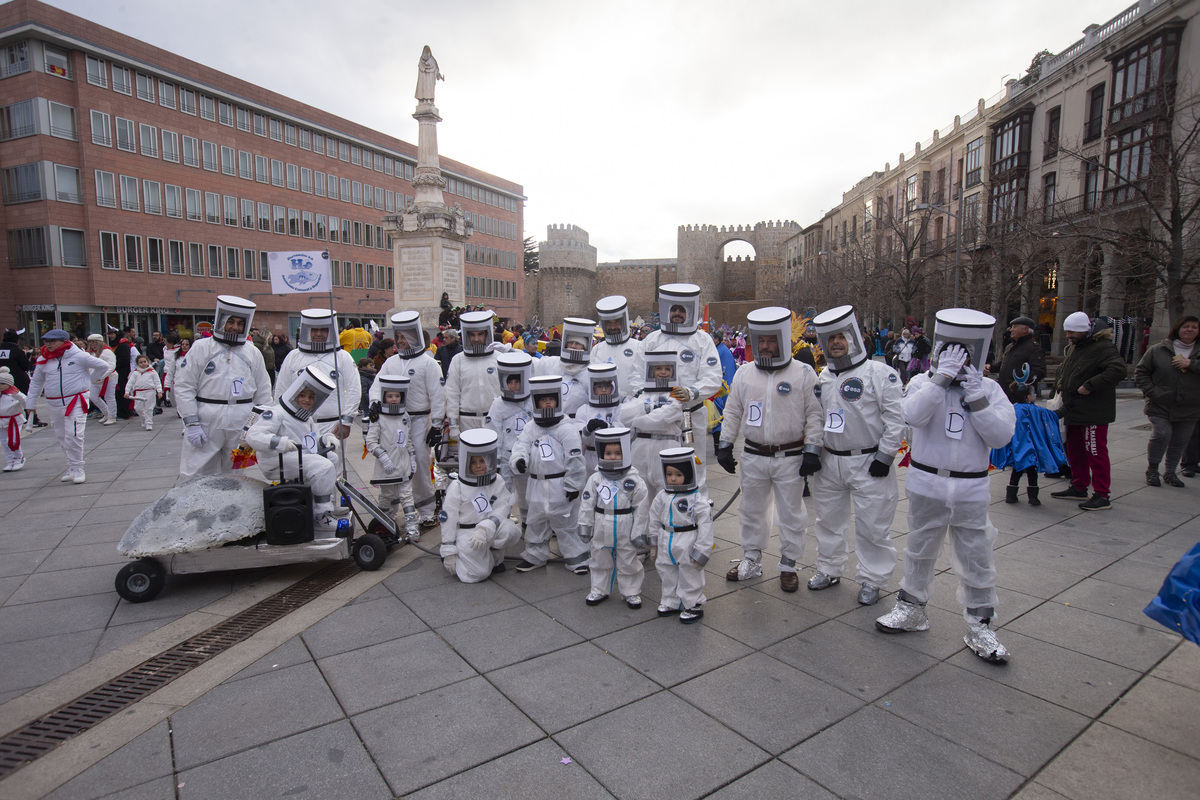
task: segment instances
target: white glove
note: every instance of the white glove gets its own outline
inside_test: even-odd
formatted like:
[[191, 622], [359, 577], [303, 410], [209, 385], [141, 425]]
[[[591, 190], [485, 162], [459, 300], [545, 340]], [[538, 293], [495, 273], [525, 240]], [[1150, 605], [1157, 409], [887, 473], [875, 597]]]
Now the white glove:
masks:
[[276, 448], [277, 452], [282, 453], [288, 453], [297, 451], [297, 446], [295, 442], [289, 438], [283, 436], [280, 440]]
[[331, 433], [322, 435], [320, 442], [323, 447], [327, 449], [336, 449], [339, 443], [339, 440], [335, 434]]
[[197, 424], [187, 425], [185, 434], [189, 444], [196, 448], [200, 448], [208, 439], [201, 426]]
[[966, 376], [963, 382], [964, 395], [964, 399], [969, 402], [978, 399], [984, 395], [983, 382], [983, 375], [981, 371], [973, 366], [965, 366], [965, 373]]
[[470, 549], [476, 551], [483, 551], [488, 547], [489, 541], [487, 534], [483, 531], [477, 528], [470, 536], [467, 543]]
[[393, 474], [395, 467], [393, 462], [385, 452], [377, 456], [377, 459], [384, 472], [389, 475]]
[[455, 426], [451, 425], [449, 429], [449, 436], [451, 440], [458, 441], [460, 433], [459, 429]]
[[964, 348], [956, 344], [951, 344], [939, 353], [937, 373], [953, 380], [966, 363], [968, 355]]
[[457, 577], [456, 567], [457, 565], [457, 555], [451, 555], [443, 558], [442, 563], [447, 572], [452, 576]]

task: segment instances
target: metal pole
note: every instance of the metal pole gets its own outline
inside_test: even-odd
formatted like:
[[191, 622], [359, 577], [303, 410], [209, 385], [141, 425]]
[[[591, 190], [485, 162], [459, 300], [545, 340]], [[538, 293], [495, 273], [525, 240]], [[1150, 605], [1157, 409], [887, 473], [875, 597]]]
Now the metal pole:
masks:
[[[335, 382], [337, 401], [338, 419], [336, 423], [339, 432], [342, 425], [342, 403], [340, 382], [341, 378], [341, 370], [337, 369], [337, 352], [341, 349], [340, 340], [334, 350], [334, 367], [333, 374]], [[343, 481], [347, 480], [345, 445], [348, 440], [348, 436], [341, 440], [341, 444], [338, 448], [342, 479]], [[330, 253], [326, 250], [321, 254], [325, 261], [326, 274], [331, 276]], [[329, 289], [329, 308], [332, 315], [334, 297], [332, 289], [332, 283], [330, 280]], [[338, 333], [331, 324], [330, 335], [337, 337]]]
[[[965, 188], [959, 185], [959, 208], [956, 227], [956, 246], [954, 300], [955, 307], [959, 307], [960, 281], [960, 270], [962, 246], [962, 226], [964, 222], [964, 212]], [[953, 153], [951, 149], [951, 174], [953, 175]], [[963, 177], [960, 173], [959, 179], [961, 185]]]

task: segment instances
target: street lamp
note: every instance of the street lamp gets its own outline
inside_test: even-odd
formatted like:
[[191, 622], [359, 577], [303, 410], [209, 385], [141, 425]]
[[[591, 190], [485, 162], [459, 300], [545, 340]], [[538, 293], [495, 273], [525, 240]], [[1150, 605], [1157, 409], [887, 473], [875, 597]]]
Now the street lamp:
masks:
[[960, 281], [960, 272], [962, 245], [962, 231], [963, 195], [960, 190], [959, 203], [959, 210], [957, 214], [943, 206], [927, 203], [918, 203], [913, 206], [915, 211], [924, 211], [928, 210], [941, 212], [956, 219], [956, 252], [954, 270], [954, 307], [959, 307]]

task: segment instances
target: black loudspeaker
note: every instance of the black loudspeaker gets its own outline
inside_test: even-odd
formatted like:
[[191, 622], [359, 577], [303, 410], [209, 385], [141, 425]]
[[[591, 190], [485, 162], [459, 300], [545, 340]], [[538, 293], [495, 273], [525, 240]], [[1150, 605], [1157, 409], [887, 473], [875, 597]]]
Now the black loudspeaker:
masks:
[[[313, 521], [313, 503], [311, 487], [303, 483], [302, 460], [299, 482], [287, 483], [265, 488], [263, 493], [266, 540], [270, 545], [287, 545], [311, 542], [314, 538]], [[283, 460], [280, 454], [280, 473], [283, 480]]]

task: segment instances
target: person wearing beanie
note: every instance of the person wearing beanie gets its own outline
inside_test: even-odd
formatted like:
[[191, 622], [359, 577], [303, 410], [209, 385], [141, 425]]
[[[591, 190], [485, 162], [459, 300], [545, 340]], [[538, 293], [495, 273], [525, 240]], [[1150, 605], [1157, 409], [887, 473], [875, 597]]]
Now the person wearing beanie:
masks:
[[1014, 403], [1021, 402], [1010, 392], [1013, 386], [1033, 386], [1035, 391], [1038, 383], [1043, 380], [1046, 374], [1045, 353], [1035, 339], [1036, 322], [1029, 317], [1019, 316], [1011, 321], [1009, 327], [1011, 342], [1004, 350], [998, 367], [993, 370], [994, 364], [987, 365], [987, 372], [997, 372], [997, 381], [1004, 390], [1010, 401]]
[[1110, 510], [1110, 463], [1107, 448], [1107, 426], [1116, 419], [1116, 385], [1127, 377], [1127, 365], [1114, 344], [1112, 329], [1102, 319], [1093, 324], [1085, 312], [1074, 312], [1064, 320], [1064, 330], [1069, 341], [1064, 359], [1057, 373], [1055, 388], [1062, 401], [1059, 413], [1066, 426], [1065, 447], [1073, 479], [1068, 489], [1051, 494], [1056, 499], [1080, 500], [1079, 507], [1084, 510]]
[[19, 419], [23, 419], [26, 397], [15, 385], [13, 376], [8, 367], [0, 366], [0, 426], [4, 427], [0, 435], [3, 439], [3, 449], [6, 461], [4, 472], [18, 471], [23, 468], [25, 461], [21, 448]]

